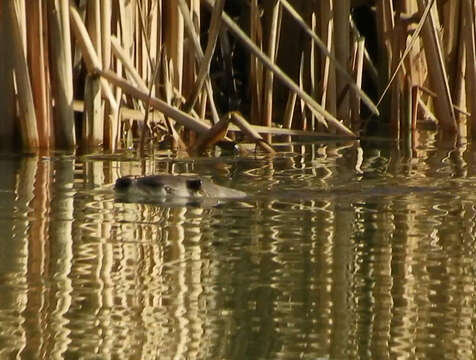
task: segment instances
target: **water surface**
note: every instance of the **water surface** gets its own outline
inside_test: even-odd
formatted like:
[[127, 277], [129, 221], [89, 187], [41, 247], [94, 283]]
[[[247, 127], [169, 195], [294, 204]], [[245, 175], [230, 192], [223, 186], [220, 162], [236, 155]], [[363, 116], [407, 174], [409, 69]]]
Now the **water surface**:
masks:
[[[409, 151], [400, 150], [394, 143], [370, 144], [348, 143], [299, 144], [271, 159], [263, 156], [182, 159], [163, 153], [140, 160], [125, 157], [55, 155], [50, 157], [0, 155], [0, 343], [0, 358], [49, 359], [69, 358], [130, 359], [467, 359], [475, 358], [475, 312], [476, 152], [469, 147], [453, 148], [432, 143]], [[159, 206], [152, 203], [124, 203], [116, 201], [110, 185], [120, 176], [161, 173], [192, 173], [213, 178], [219, 184], [247, 191], [249, 198], [208, 207]]]

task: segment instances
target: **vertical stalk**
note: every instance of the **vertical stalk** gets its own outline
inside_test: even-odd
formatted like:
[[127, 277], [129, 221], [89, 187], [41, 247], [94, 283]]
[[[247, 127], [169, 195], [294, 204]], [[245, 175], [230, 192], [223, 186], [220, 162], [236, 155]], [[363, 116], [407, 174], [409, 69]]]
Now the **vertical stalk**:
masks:
[[51, 82], [55, 104], [54, 111], [56, 143], [59, 147], [72, 148], [76, 145], [73, 105], [73, 88], [70, 29], [69, 16], [69, 0], [49, 0], [47, 3], [47, 9], [48, 13], [50, 49], [51, 55], [49, 58], [51, 62], [50, 68], [52, 76]]
[[182, 15], [179, 10], [176, 1], [165, 1], [164, 6], [165, 24], [167, 31], [165, 31], [165, 44], [169, 55], [173, 65], [173, 69], [170, 70], [173, 72], [173, 85], [181, 94], [182, 90], [183, 66], [184, 27], [184, 24]]
[[[272, 12], [269, 32], [268, 37], [268, 49], [267, 54], [271, 61], [275, 64], [278, 46], [278, 36], [280, 5], [280, 1], [274, 0], [274, 3], [272, 7]], [[264, 99], [262, 124], [265, 126], [272, 126], [272, 117], [273, 95], [273, 82], [274, 76], [272, 70], [267, 70], [265, 74]], [[271, 142], [271, 134], [266, 134], [264, 138], [266, 142]]]
[[47, 89], [47, 69], [45, 65], [45, 52], [44, 26], [43, 22], [44, 18], [42, 0], [31, 0], [26, 2], [26, 20], [28, 24], [26, 28], [27, 32], [28, 60], [31, 78], [32, 88], [38, 126], [39, 146], [44, 149], [51, 147], [51, 131], [49, 113], [49, 107], [50, 101], [49, 92]]
[[476, 139], [476, 22], [475, 18], [476, 14], [476, 6], [473, 0], [464, 0], [464, 21], [465, 25], [464, 28], [466, 48], [467, 66], [466, 93], [468, 97], [467, 105], [471, 115], [469, 121], [471, 125], [471, 135], [473, 139]]
[[[0, 148], [12, 148], [14, 143], [15, 123], [16, 112], [15, 101], [14, 85], [13, 78], [13, 68], [12, 58], [8, 56], [0, 56], [0, 79], [3, 79], [0, 82], [0, 111], [2, 115], [2, 126], [0, 126]], [[0, 52], [4, 54], [10, 51], [12, 47], [7, 18], [7, 1], [0, 1]]]
[[[321, 105], [330, 113], [335, 116], [337, 115], [336, 92], [336, 75], [335, 66], [329, 57], [322, 53], [321, 62], [321, 71], [322, 85], [320, 93], [321, 93]], [[334, 37], [334, 21], [333, 0], [320, 0], [320, 9], [321, 37], [323, 40], [329, 53], [335, 56]]]
[[[349, 71], [350, 51], [350, 0], [334, 0], [335, 22], [335, 26], [334, 30], [335, 34], [335, 53], [337, 61], [343, 65]], [[343, 119], [348, 119], [349, 111], [349, 96], [345, 94], [347, 87], [347, 82], [345, 77], [340, 73], [336, 73], [336, 91], [338, 99], [343, 98], [337, 109], [338, 118]]]
[[[457, 133], [456, 121], [450, 92], [448, 80], [438, 33], [436, 9], [434, 2], [429, 15], [423, 26], [422, 31], [423, 42], [428, 66], [430, 81], [433, 88], [438, 95], [438, 99], [435, 102], [435, 111], [440, 123], [442, 130], [452, 133]], [[418, 5], [421, 12], [423, 12], [427, 4], [422, 0], [418, 0]]]
[[18, 100], [19, 120], [23, 146], [27, 149], [35, 149], [39, 147], [39, 143], [35, 109], [27, 61], [24, 44], [22, 40], [22, 34], [15, 7], [15, 3], [11, 1], [7, 1], [6, 12], [5, 16], [7, 32], [11, 37], [11, 51], [18, 95], [17, 100]]

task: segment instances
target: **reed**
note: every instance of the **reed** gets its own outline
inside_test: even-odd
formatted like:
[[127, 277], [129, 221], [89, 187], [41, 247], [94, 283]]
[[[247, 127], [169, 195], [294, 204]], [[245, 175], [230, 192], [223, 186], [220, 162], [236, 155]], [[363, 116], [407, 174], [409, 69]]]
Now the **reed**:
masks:
[[[354, 138], [366, 133], [367, 117], [375, 117], [394, 138], [409, 138], [418, 128], [420, 114], [437, 122], [437, 132], [454, 134], [462, 139], [466, 136], [476, 137], [476, 86], [475, 3], [470, 0], [439, 2], [432, 0], [379, 1], [370, 9], [366, 1], [324, 0], [313, 2], [298, 0], [241, 1], [209, 0], [65, 1], [15, 0], [0, 3], [0, 50], [13, 56], [0, 58], [1, 91], [0, 108], [4, 118], [0, 134], [2, 146], [13, 147], [20, 143], [24, 149], [73, 148], [82, 143], [90, 149], [102, 148], [112, 152], [135, 143], [123, 139], [140, 139], [141, 149], [145, 141], [158, 139], [163, 135], [171, 136], [176, 144], [190, 151], [203, 151], [219, 141], [232, 141], [227, 132], [240, 133], [235, 141], [255, 141], [263, 151], [271, 152], [274, 135], [338, 136]], [[377, 26], [368, 32], [361, 24], [373, 22]], [[73, 99], [83, 104], [75, 110], [84, 115], [74, 113]], [[357, 15], [361, 5], [367, 6], [366, 15]], [[374, 95], [367, 90], [371, 88], [378, 89]], [[76, 134], [77, 125], [83, 130]]]

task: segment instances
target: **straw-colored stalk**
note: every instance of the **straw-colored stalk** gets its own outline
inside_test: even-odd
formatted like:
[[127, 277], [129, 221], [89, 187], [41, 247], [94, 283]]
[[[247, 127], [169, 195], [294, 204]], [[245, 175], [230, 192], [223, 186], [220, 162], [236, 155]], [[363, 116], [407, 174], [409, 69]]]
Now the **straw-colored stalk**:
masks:
[[376, 2], [377, 33], [380, 46], [379, 47], [379, 73], [381, 81], [381, 88], [388, 82], [387, 81], [391, 72], [390, 66], [392, 59], [392, 37], [394, 26], [394, 16], [392, 0], [384, 0]]
[[379, 112], [375, 104], [354, 82], [352, 77], [349, 73], [348, 60], [344, 64], [339, 62], [336, 58], [334, 49], [328, 45], [334, 43], [332, 36], [334, 27], [326, 25], [330, 22], [334, 23], [334, 19], [333, 17], [335, 5], [324, 3], [325, 8], [321, 12], [321, 16], [323, 16], [325, 11], [325, 19], [321, 20], [321, 27], [325, 27], [328, 26], [327, 33], [326, 42], [322, 41], [312, 29], [308, 26], [306, 22], [287, 0], [280, 0], [282, 6], [286, 9], [288, 13], [297, 23], [311, 38], [325, 56], [329, 58], [335, 69], [345, 81], [345, 86], [350, 88], [359, 95], [361, 99], [367, 106], [372, 113], [378, 116]]
[[27, 61], [24, 44], [22, 40], [22, 36], [14, 2], [7, 0], [7, 5], [4, 9], [6, 12], [5, 16], [7, 32], [11, 37], [11, 51], [18, 95], [18, 108], [19, 112], [20, 128], [23, 146], [27, 149], [35, 149], [39, 147], [39, 143], [35, 109]]
[[[217, 0], [213, 9], [210, 26], [208, 34], [208, 41], [204, 56], [199, 65], [199, 69], [196, 81], [190, 93], [189, 98], [184, 106], [184, 110], [187, 112], [193, 108], [201, 91], [203, 84], [206, 80], [209, 81], [210, 66], [217, 42], [220, 31], [221, 23], [221, 17], [225, 4], [225, 0]], [[216, 110], [215, 106], [212, 106], [212, 112]], [[216, 118], [213, 113], [213, 118]]]
[[[271, 62], [275, 63], [278, 49], [278, 45], [280, 22], [280, 1], [275, 1], [272, 9], [270, 25], [268, 36], [268, 45], [267, 54]], [[273, 89], [273, 83], [274, 75], [272, 71], [268, 69], [265, 74], [264, 95], [264, 99], [262, 124], [265, 126], [271, 126], [272, 124]], [[264, 139], [268, 142], [271, 142], [271, 137], [267, 135]]]
[[181, 94], [182, 90], [183, 66], [184, 33], [184, 24], [182, 15], [177, 6], [177, 1], [166, 1], [164, 4], [164, 11], [165, 25], [167, 30], [165, 33], [165, 46], [172, 62], [172, 66], [171, 71], [173, 71], [173, 86], [178, 89]]
[[[308, 127], [308, 118], [306, 110], [306, 104], [305, 100], [301, 97], [299, 100], [300, 110], [300, 114], [301, 130], [309, 130]], [[300, 61], [299, 72], [299, 85], [300, 89], [304, 89], [305, 83], [304, 85], [305, 69], [305, 52], [301, 51]], [[325, 123], [325, 122], [321, 117], [320, 121]]]
[[[334, 9], [335, 17], [334, 15], [335, 25], [334, 31], [335, 35], [335, 51], [336, 59], [348, 69], [349, 68], [350, 50], [350, 30], [349, 26], [350, 18], [350, 11], [351, 7], [350, 0], [339, 0], [339, 4]], [[340, 119], [349, 119], [349, 97], [344, 93], [348, 90], [346, 78], [340, 73], [336, 73], [336, 91], [338, 99], [343, 99], [339, 105], [338, 103], [337, 114]]]
[[[2, 112], [2, 126], [0, 126], [0, 148], [11, 148], [14, 142], [15, 123], [16, 111], [14, 87], [12, 68], [13, 64], [10, 56], [0, 56], [0, 79], [3, 79], [0, 82], [0, 108]], [[11, 48], [11, 37], [8, 28], [7, 13], [6, 11], [7, 1], [0, 1], [0, 51], [5, 52]]]
[[[195, 29], [192, 18], [191, 14], [184, 0], [179, 0], [178, 5], [181, 11], [184, 22], [185, 29], [192, 43], [193, 47], [193, 52], [196, 59], [197, 64], [199, 65], [205, 62], [210, 63], [212, 54], [209, 49], [209, 53], [206, 55], [211, 58], [207, 59], [201, 47], [199, 37]], [[209, 101], [211, 109], [212, 115], [212, 120], [215, 124], [219, 122], [219, 117], [214, 101], [212, 85], [209, 77], [204, 77], [205, 84], [207, 93], [207, 97]], [[187, 112], [191, 110], [190, 104], [188, 104], [185, 108]], [[190, 79], [188, 86], [189, 88], [196, 85], [192, 85], [192, 81]], [[198, 87], [196, 87], [196, 90], [192, 90], [198, 94]], [[193, 67], [193, 62], [189, 65]], [[192, 94], [191, 93], [192, 97], [197, 95]], [[221, 11], [218, 13], [221, 14]]]
[[[263, 66], [256, 56], [251, 53], [250, 60], [250, 77], [251, 111], [251, 119], [262, 119], [262, 104], [263, 82]], [[260, 50], [262, 47], [262, 30], [260, 18], [260, 10], [258, 4], [258, 0], [251, 0], [250, 7], [250, 34], [251, 40]]]
[[[83, 114], [83, 134], [87, 140], [88, 147], [95, 147], [101, 144], [104, 138], [104, 121], [103, 110], [101, 100], [100, 77], [88, 75], [86, 79], [84, 99], [85, 99], [85, 111]], [[99, 0], [90, 0], [87, 4], [87, 27], [90, 38], [96, 54], [100, 62], [102, 58], [102, 46], [103, 42], [101, 34], [101, 23], [103, 19], [101, 21], [101, 8]]]
[[28, 26], [26, 26], [27, 34], [27, 43], [28, 49], [27, 51], [30, 74], [38, 128], [39, 146], [44, 149], [49, 148], [52, 144], [52, 139], [50, 117], [50, 95], [47, 80], [48, 71], [45, 60], [46, 56], [47, 48], [46, 38], [44, 37], [45, 29], [44, 21], [46, 21], [45, 11], [46, 3], [40, 0], [32, 0], [26, 2], [26, 18]]
[[73, 107], [73, 84], [71, 50], [71, 43], [69, 13], [69, 0], [51, 0], [47, 1], [48, 23], [50, 51], [51, 53], [49, 57], [50, 61], [51, 83], [54, 97], [55, 141], [59, 147], [74, 148], [76, 144], [76, 140]]
[[[433, 89], [438, 95], [438, 101], [435, 102], [435, 110], [441, 126], [444, 131], [451, 133], [456, 133], [457, 129], [456, 122], [450, 90], [441, 48], [438, 31], [439, 27], [437, 23], [437, 10], [433, 1], [433, 5], [429, 15], [422, 29], [423, 42], [428, 66], [430, 81]], [[425, 0], [418, 0], [419, 9], [422, 13], [426, 7]]]
[[466, 93], [469, 97], [467, 103], [468, 108], [471, 114], [469, 121], [471, 125], [471, 135], [473, 139], [476, 139], [476, 39], [476, 6], [473, 0], [464, 0], [464, 13], [465, 15], [463, 19], [465, 24], [464, 29], [464, 36], [466, 47], [467, 64], [466, 81]]
[[[267, 69], [271, 69], [276, 77], [280, 79], [289, 89], [295, 91], [301, 99], [305, 101], [310, 110], [319, 114], [331, 125], [336, 127], [336, 128], [342, 135], [355, 137], [355, 134], [318, 104], [313, 98], [299, 87], [293, 80], [271, 61], [267, 55], [262, 52], [227, 14], [223, 13], [222, 19], [224, 23], [228, 28], [243, 45], [246, 49], [256, 56]], [[213, 7], [213, 2], [210, 0], [205, 0], [205, 2], [208, 6]]]
[[273, 154], [275, 153], [274, 149], [265, 141], [253, 127], [249, 125], [247, 121], [237, 112], [233, 112], [229, 114], [229, 115], [232, 122], [241, 129], [242, 132], [250, 137], [259, 146], [266, 152]]
[[[85, 26], [82, 21], [79, 14], [75, 8], [72, 6], [70, 7], [71, 25], [75, 36], [81, 49], [88, 74], [95, 76], [102, 70], [102, 64], [96, 53], [93, 45]], [[113, 93], [108, 83], [101, 78], [100, 83], [102, 93], [107, 100], [112, 113], [111, 129], [108, 130], [110, 134], [110, 138], [114, 140], [110, 145], [110, 148], [113, 152], [115, 148], [115, 140], [117, 137], [119, 113], [118, 106]], [[91, 141], [89, 145], [94, 146], [98, 145], [91, 139], [96, 139], [96, 135], [92, 134], [88, 137]], [[88, 129], [89, 131], [93, 131], [93, 129]]]
[[[355, 41], [355, 47], [354, 52], [355, 54], [353, 64], [353, 72], [355, 77], [355, 81], [357, 86], [361, 87], [362, 83], [363, 75], [364, 55], [365, 45], [365, 38], [360, 38]], [[360, 128], [361, 123], [360, 106], [360, 99], [356, 94], [352, 94], [351, 101], [351, 114], [352, 128], [356, 133]]]
[[[329, 111], [332, 115], [337, 116], [336, 91], [335, 62], [331, 61], [331, 57], [327, 56], [324, 52], [321, 57], [321, 79], [322, 79], [320, 92], [321, 94], [321, 105]], [[324, 40], [323, 41], [328, 54], [335, 58], [334, 47], [334, 26], [333, 7], [334, 5], [332, 0], [320, 0], [320, 10], [321, 36]]]

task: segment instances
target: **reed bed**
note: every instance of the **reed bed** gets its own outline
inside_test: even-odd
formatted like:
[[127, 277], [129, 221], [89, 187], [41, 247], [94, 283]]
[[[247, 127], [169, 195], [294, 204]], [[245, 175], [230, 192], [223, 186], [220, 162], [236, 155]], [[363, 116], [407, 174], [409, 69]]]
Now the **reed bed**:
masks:
[[460, 140], [476, 136], [476, 5], [474, 0], [435, 1], [431, 0], [402, 0], [398, 1], [304, 0], [75, 0], [17, 0], [0, 2], [0, 46], [3, 55], [0, 59], [0, 107], [3, 119], [0, 140], [3, 147], [21, 147], [28, 151], [59, 148], [72, 149], [82, 146], [91, 151], [100, 147], [110, 152], [133, 147], [143, 149], [147, 143], [167, 141], [170, 147], [192, 152], [202, 152], [216, 144], [254, 142], [264, 152], [273, 152], [274, 137], [295, 135], [352, 138], [373, 134], [374, 129], [389, 129], [390, 137], [415, 140], [414, 133], [420, 123], [431, 123], [440, 134], [455, 136]]

